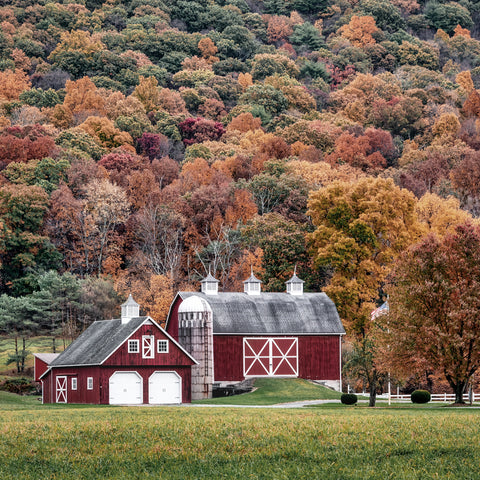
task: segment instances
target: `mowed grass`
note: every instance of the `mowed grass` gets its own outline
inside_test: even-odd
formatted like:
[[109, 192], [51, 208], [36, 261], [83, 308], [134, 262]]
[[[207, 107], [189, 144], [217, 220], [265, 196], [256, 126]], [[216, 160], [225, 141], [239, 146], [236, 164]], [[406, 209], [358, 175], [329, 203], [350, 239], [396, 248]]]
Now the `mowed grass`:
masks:
[[307, 400], [316, 400], [321, 399], [325, 400], [340, 399], [341, 394], [325, 387], [300, 379], [281, 379], [257, 378], [254, 384], [255, 390], [251, 392], [239, 395], [196, 401], [193, 403], [200, 404], [241, 405], [270, 405]]
[[474, 409], [430, 408], [398, 409], [336, 406], [317, 409], [273, 409], [186, 407], [102, 407], [38, 406], [27, 409], [3, 403], [0, 407], [0, 479], [6, 479], [178, 479], [369, 479], [479, 479], [480, 451], [479, 411]]

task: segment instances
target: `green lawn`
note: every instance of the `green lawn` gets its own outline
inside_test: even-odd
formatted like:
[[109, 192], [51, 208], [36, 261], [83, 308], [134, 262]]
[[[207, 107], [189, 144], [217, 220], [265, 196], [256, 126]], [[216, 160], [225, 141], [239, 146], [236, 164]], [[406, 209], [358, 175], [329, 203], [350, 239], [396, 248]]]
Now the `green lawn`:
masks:
[[2, 394], [0, 401], [0, 474], [1, 480], [42, 479], [167, 479], [171, 480], [202, 479], [333, 479], [337, 480], [376, 479], [476, 479], [480, 462], [480, 411], [473, 409], [431, 408], [388, 408], [346, 407], [339, 404], [315, 409], [270, 409], [187, 407], [122, 407], [43, 406], [35, 399], [21, 399], [16, 402]]
[[254, 384], [256, 390], [249, 393], [205, 400], [195, 401], [195, 404], [247, 405], [270, 405], [305, 400], [312, 400], [323, 399], [328, 400], [340, 398], [341, 394], [329, 389], [301, 379], [279, 379], [257, 378]]

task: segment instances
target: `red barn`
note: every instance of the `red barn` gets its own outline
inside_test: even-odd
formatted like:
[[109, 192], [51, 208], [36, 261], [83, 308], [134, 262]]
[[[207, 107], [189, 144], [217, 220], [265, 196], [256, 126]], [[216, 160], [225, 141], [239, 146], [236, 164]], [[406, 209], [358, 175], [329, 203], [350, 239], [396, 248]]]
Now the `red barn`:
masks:
[[82, 333], [71, 345], [48, 364], [48, 368], [40, 377], [43, 389], [43, 403], [129, 404], [169, 404], [191, 402], [191, 367], [198, 362], [150, 317], [139, 316], [139, 307], [130, 296], [127, 302], [122, 305], [122, 318], [95, 322]]
[[303, 282], [295, 274], [287, 283], [287, 293], [261, 293], [261, 282], [253, 274], [244, 283], [244, 293], [218, 293], [218, 280], [209, 274], [202, 282], [202, 293], [188, 292], [179, 292], [173, 302], [168, 316], [166, 330], [200, 363], [192, 368], [192, 399], [211, 397], [213, 386], [223, 387], [228, 384], [234, 384], [253, 377], [294, 377], [316, 380], [341, 391], [341, 338], [345, 332], [334, 304], [325, 293], [303, 293]]

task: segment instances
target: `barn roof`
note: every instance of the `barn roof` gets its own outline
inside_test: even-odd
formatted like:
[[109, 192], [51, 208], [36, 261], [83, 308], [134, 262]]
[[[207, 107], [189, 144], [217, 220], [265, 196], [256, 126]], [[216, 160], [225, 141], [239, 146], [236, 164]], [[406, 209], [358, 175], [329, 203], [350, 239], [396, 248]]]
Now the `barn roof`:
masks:
[[179, 296], [184, 299], [194, 295], [206, 300], [212, 309], [213, 315], [213, 333], [219, 334], [345, 334], [344, 329], [333, 301], [324, 293], [305, 293], [299, 296], [295, 296], [285, 293], [264, 293], [254, 296], [250, 296], [243, 293], [218, 293], [218, 295], [207, 295], [197, 292], [180, 292]]
[[121, 319], [96, 321], [92, 324], [63, 352], [50, 364], [51, 367], [62, 366], [85, 365], [96, 365], [100, 364], [117, 348], [133, 334], [149, 317], [142, 316], [131, 319], [128, 323], [122, 324]]

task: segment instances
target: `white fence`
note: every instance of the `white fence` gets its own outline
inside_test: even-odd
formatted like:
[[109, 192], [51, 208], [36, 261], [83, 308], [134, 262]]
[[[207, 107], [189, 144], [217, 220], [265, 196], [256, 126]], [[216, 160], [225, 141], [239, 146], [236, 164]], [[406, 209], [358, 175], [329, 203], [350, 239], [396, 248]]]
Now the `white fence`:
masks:
[[[440, 394], [431, 394], [431, 401], [450, 403], [455, 402], [455, 394], [444, 393]], [[391, 401], [406, 401], [411, 402], [410, 394], [391, 394], [390, 397]], [[480, 393], [476, 393], [472, 392], [472, 402], [480, 401]], [[377, 395], [377, 399], [388, 399], [388, 394], [383, 394], [381, 395]], [[468, 403], [470, 402], [470, 398], [467, 392], [463, 397], [464, 401]], [[368, 396], [367, 392], [365, 395]]]

